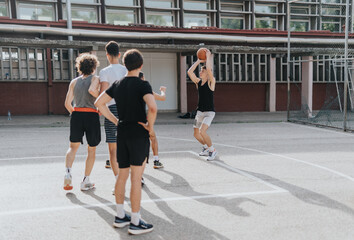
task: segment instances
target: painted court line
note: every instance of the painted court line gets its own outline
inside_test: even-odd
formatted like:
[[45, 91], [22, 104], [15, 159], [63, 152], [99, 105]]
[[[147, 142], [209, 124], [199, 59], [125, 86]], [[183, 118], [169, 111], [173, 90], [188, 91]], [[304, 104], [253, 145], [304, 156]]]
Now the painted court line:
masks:
[[[208, 199], [217, 198], [230, 197], [245, 196], [260, 195], [275, 194], [288, 192], [283, 190], [274, 190], [272, 191], [264, 191], [250, 192], [234, 193], [224, 194], [206, 195], [202, 195], [186, 197], [174, 197], [168, 198], [148, 199], [140, 201], [143, 203], [152, 203], [165, 202], [184, 201], [202, 199]], [[68, 210], [86, 208], [92, 208], [108, 206], [115, 206], [115, 203], [110, 202], [110, 203], [91, 204], [68, 206], [53, 207], [43, 208], [39, 208], [19, 210], [0, 212], [0, 217], [6, 216], [27, 214], [49, 212], [61, 211]], [[125, 204], [129, 204], [126, 201]]]
[[[302, 160], [287, 156], [264, 151], [251, 148], [244, 147], [217, 143], [214, 142], [213, 145], [215, 145], [233, 148], [240, 149], [248, 151], [260, 153], [262, 154], [274, 156], [305, 164], [314, 167], [330, 172], [334, 174], [342, 177], [354, 182], [354, 178], [342, 173], [323, 166]], [[191, 142], [195, 142], [195, 140], [185, 139], [179, 138], [165, 137], [159, 136], [159, 138], [175, 140], [186, 141]]]
[[[17, 160], [29, 160], [44, 159], [48, 159], [61, 158], [65, 159], [65, 155], [60, 155], [62, 156], [44, 156], [32, 157], [28, 157], [12, 158], [4, 158], [0, 159], [0, 161], [4, 161]], [[96, 156], [108, 156], [108, 154], [96, 154]], [[76, 155], [76, 157], [85, 157], [88, 155]]]

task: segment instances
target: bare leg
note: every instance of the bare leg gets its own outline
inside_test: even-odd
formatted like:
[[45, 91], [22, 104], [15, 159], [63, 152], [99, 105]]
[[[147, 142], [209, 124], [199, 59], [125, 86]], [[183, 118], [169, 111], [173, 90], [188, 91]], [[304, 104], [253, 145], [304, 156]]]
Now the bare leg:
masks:
[[202, 135], [200, 134], [200, 130], [198, 128], [194, 128], [194, 137], [203, 145], [205, 144], [205, 140], [204, 140]]
[[210, 137], [209, 136], [206, 132], [208, 130], [209, 126], [205, 124], [202, 124], [201, 128], [200, 129], [200, 135], [201, 135], [203, 139], [205, 144], [207, 144], [208, 147], [211, 147], [212, 146], [212, 142]]
[[119, 170], [120, 174], [118, 175], [118, 179], [116, 180], [115, 191], [115, 195], [116, 203], [119, 204], [124, 204], [125, 192], [125, 188], [127, 180], [129, 176], [130, 168], [123, 168]]
[[75, 159], [76, 153], [80, 145], [80, 142], [75, 143], [71, 142], [70, 141], [70, 145], [68, 150], [66, 154], [65, 163], [65, 164], [67, 168], [71, 168]]
[[85, 172], [85, 176], [90, 176], [91, 171], [92, 171], [95, 160], [96, 151], [96, 147], [92, 147], [88, 146], [88, 153], [86, 161]]
[[153, 153], [154, 156], [158, 156], [158, 142], [154, 131], [153, 134], [150, 135], [151, 145], [151, 146]]
[[117, 144], [115, 143], [108, 143], [109, 153], [110, 162], [112, 170], [114, 174], [114, 176], [117, 176], [119, 173], [119, 168], [117, 160]]
[[136, 213], [140, 211], [141, 195], [141, 180], [144, 170], [144, 168], [146, 160], [142, 166], [131, 166], [131, 191], [130, 196], [132, 212]]

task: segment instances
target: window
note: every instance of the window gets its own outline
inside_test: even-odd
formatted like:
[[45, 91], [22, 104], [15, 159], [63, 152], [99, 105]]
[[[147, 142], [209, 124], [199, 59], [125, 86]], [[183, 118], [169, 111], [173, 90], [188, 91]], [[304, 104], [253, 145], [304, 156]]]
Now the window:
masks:
[[272, 28], [276, 29], [276, 18], [274, 17], [257, 17], [256, 20], [256, 28]]
[[54, 4], [48, 3], [30, 3], [18, 2], [17, 6], [18, 10], [18, 19], [33, 20], [52, 21], [56, 21], [55, 12], [55, 8]]
[[293, 31], [300, 31], [304, 32], [309, 30], [309, 20], [307, 19], [298, 19], [294, 20], [292, 19], [290, 23], [290, 30]]
[[255, 12], [258, 13], [266, 13], [270, 14], [273, 13], [277, 13], [277, 7], [276, 5], [272, 5], [258, 4], [258, 2], [255, 6]]
[[184, 9], [189, 10], [209, 10], [211, 8], [210, 5], [210, 1], [208, 0], [185, 0], [184, 3]]
[[145, 5], [146, 7], [157, 8], [173, 8], [175, 7], [174, 0], [146, 0]]
[[[70, 81], [70, 69], [69, 50], [67, 49], [52, 49], [51, 53], [52, 55], [51, 57], [53, 69], [53, 81]], [[74, 64], [75, 64], [75, 60], [79, 53], [78, 50], [74, 49], [73, 52], [73, 60], [74, 58], [72, 69], [75, 69]], [[73, 75], [75, 76], [79, 75], [77, 73]]]
[[[71, 16], [73, 21], [86, 21], [90, 23], [99, 23], [99, 15], [100, 5], [97, 0], [72, 0], [71, 9]], [[65, 5], [66, 0], [63, 0], [63, 17], [66, 21], [67, 17], [67, 13], [66, 4]]]
[[239, 11], [237, 12], [243, 11], [243, 4], [241, 3], [235, 3], [234, 1], [230, 0], [221, 0], [221, 10], [226, 11]]
[[328, 6], [324, 7], [323, 5], [322, 10], [322, 15], [341, 15], [341, 9], [340, 7], [332, 6]]
[[136, 17], [135, 10], [129, 10], [111, 9], [106, 9], [106, 21], [108, 24], [119, 25], [127, 25], [130, 23], [137, 23]]
[[332, 32], [340, 32], [341, 30], [341, 26], [340, 19], [338, 18], [329, 18], [323, 17], [322, 20], [322, 26], [321, 24], [322, 30], [330, 30]]
[[0, 80], [7, 81], [47, 81], [46, 75], [45, 54], [45, 49], [27, 48], [3, 47], [0, 47], [1, 57], [0, 73], [1, 72]]
[[0, 16], [3, 16], [8, 17], [9, 15], [8, 6], [8, 2], [5, 0], [0, 0]]
[[200, 14], [194, 13], [196, 14], [185, 14], [184, 17], [184, 21], [185, 27], [202, 26], [210, 26], [210, 18], [208, 14]]
[[120, 1], [114, 0], [105, 0], [105, 4], [107, 5], [114, 6], [136, 6], [138, 5], [136, 0], [118, 0]]
[[146, 16], [146, 23], [160, 26], [174, 26], [174, 17], [172, 12], [163, 12], [151, 11], [147, 11]]
[[310, 8], [308, 7], [302, 6], [304, 7], [293, 7], [292, 5], [291, 9], [291, 13], [294, 14], [299, 14], [306, 15], [310, 14]]
[[221, 15], [221, 28], [238, 29], [244, 29], [244, 21], [242, 17], [237, 17], [227, 16], [223, 15], [222, 17]]

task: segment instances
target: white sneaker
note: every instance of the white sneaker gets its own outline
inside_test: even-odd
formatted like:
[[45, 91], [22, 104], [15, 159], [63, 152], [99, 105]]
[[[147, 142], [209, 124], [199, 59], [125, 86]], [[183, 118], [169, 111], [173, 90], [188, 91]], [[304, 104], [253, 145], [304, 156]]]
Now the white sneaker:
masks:
[[202, 150], [199, 154], [199, 156], [209, 156], [209, 152], [208, 148], [206, 148], [203, 146]]
[[89, 177], [85, 177], [83, 181], [82, 183], [81, 181], [81, 191], [86, 191], [94, 188], [95, 186], [95, 184], [90, 182]]
[[64, 185], [63, 189], [68, 191], [73, 189], [72, 182], [72, 177], [70, 173], [67, 173], [64, 178]]
[[115, 195], [115, 188], [113, 188], [112, 191], [112, 195]]
[[218, 152], [215, 150], [211, 152], [209, 152], [209, 157], [208, 155], [207, 161], [211, 161], [215, 159], [215, 155], [216, 156]]

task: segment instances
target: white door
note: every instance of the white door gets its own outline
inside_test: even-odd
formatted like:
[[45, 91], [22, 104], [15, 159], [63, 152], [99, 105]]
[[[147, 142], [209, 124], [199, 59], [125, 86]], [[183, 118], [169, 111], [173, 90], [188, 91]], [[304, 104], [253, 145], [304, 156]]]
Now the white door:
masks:
[[167, 87], [166, 96], [166, 101], [163, 102], [157, 101], [158, 110], [169, 111], [177, 111], [178, 106], [177, 105], [178, 101], [177, 100], [177, 55], [174, 53], [142, 53], [144, 57], [144, 63], [142, 71], [144, 72], [145, 79], [150, 82], [154, 92], [160, 94], [159, 87], [163, 86]]

